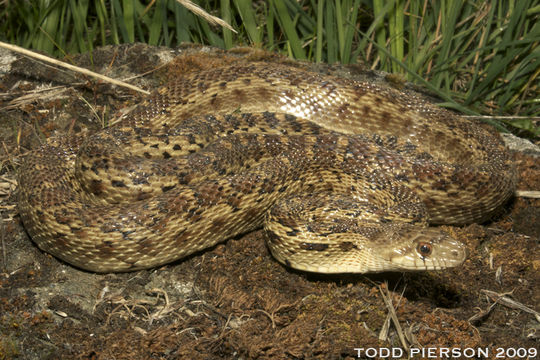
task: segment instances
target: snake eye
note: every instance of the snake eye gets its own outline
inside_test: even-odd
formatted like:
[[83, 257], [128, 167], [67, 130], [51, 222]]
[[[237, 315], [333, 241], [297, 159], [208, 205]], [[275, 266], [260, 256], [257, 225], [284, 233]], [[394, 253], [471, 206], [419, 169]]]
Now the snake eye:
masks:
[[433, 249], [431, 244], [426, 242], [420, 242], [417, 247], [417, 251], [422, 257], [426, 257], [430, 255], [431, 254]]

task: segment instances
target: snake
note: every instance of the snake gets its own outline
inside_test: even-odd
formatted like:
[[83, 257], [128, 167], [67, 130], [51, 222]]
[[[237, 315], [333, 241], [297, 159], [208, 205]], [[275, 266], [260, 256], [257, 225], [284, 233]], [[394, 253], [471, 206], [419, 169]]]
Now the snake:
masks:
[[239, 62], [178, 76], [148, 96], [117, 123], [88, 135], [52, 136], [38, 148], [25, 153], [18, 170], [18, 209], [25, 228], [37, 247], [78, 268], [98, 273], [132, 271], [165, 265], [262, 227], [268, 250], [282, 264], [302, 271], [325, 273], [359, 273], [448, 269], [462, 264], [468, 255], [464, 244], [439, 226], [487, 221], [513, 194], [517, 175], [508, 152], [496, 131], [431, 103], [419, 95], [383, 85], [306, 70], [295, 65], [264, 62]]

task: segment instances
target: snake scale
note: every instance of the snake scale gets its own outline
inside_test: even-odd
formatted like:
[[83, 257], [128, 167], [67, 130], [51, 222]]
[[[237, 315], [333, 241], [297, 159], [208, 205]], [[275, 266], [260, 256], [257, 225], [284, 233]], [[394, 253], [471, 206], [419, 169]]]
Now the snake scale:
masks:
[[41, 249], [77, 267], [96, 272], [132, 271], [166, 264], [246, 232], [263, 227], [268, 247], [276, 259], [293, 268], [321, 273], [401, 271], [442, 269], [460, 265], [467, 255], [463, 244], [433, 225], [477, 222], [487, 219], [514, 191], [517, 174], [499, 137], [491, 131], [407, 93], [369, 83], [314, 73], [286, 65], [254, 62], [235, 64], [188, 74], [157, 90], [117, 124], [86, 137], [51, 137], [44, 146], [25, 155], [18, 173], [18, 202], [21, 218], [30, 236]]

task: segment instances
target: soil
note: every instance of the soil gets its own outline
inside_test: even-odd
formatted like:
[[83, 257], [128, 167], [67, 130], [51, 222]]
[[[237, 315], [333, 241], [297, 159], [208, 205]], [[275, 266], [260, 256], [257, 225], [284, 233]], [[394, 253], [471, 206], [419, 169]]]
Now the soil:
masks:
[[[39, 250], [25, 232], [16, 209], [16, 170], [22, 154], [37, 146], [48, 136], [102, 128], [124, 108], [137, 104], [144, 95], [0, 50], [0, 209], [1, 213], [0, 294], [0, 359], [349, 359], [384, 356], [384, 348], [394, 351], [395, 358], [404, 358], [413, 353], [409, 348], [425, 350], [414, 358], [494, 358], [498, 357], [531, 358], [540, 343], [540, 199], [518, 196], [513, 199], [487, 224], [443, 228], [466, 244], [470, 256], [461, 267], [442, 271], [411, 273], [387, 273], [372, 275], [325, 275], [297, 272], [281, 265], [273, 259], [265, 245], [262, 231], [250, 233], [177, 262], [155, 269], [119, 274], [95, 274], [79, 270]], [[223, 50], [189, 46], [172, 50], [135, 44], [103, 48], [64, 60], [118, 79], [136, 76], [130, 83], [150, 90], [185, 72], [243, 60], [290, 61], [275, 55], [252, 49]], [[512, 151], [520, 176], [518, 190], [540, 190], [540, 151]], [[356, 66], [301, 65], [315, 70], [391, 84], [412, 91], [412, 86], [390, 77]]]

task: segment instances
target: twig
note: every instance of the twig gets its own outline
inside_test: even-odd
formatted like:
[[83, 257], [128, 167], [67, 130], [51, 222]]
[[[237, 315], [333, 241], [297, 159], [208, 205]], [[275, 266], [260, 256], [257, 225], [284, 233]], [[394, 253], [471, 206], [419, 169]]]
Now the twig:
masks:
[[388, 290], [386, 286], [386, 294], [380, 285], [378, 287], [381, 293], [383, 299], [387, 307], [389, 312], [389, 316], [392, 320], [398, 334], [398, 336], [403, 347], [407, 352], [409, 349], [409, 345], [406, 340], [393, 305], [390, 295]]
[[515, 192], [515, 196], [519, 197], [532, 198], [540, 198], [540, 191], [536, 191], [520, 190], [516, 190]]
[[197, 15], [214, 24], [216, 24], [226, 28], [236, 33], [238, 32], [225, 21], [209, 14], [203, 9], [191, 1], [187, 0], [176, 0], [183, 6]]
[[271, 314], [266, 311], [262, 309], [256, 309], [253, 311], [260, 312], [268, 317], [271, 321], [272, 325], [272, 329], [275, 329], [276, 326], [274, 318], [274, 313]]
[[462, 117], [473, 119], [497, 119], [514, 120], [527, 119], [536, 120], [540, 120], [540, 117], [528, 116], [500, 116], [480, 115], [462, 115]]
[[469, 323], [473, 324], [487, 317], [497, 303], [495, 302], [494, 302], [485, 310], [480, 309], [482, 308], [476, 308], [480, 311], [471, 317], [468, 320]]
[[7, 256], [6, 251], [4, 238], [5, 238], [4, 224], [4, 220], [1, 211], [0, 214], [0, 240], [2, 248], [2, 271], [6, 273], [7, 273]]
[[494, 304], [499, 303], [510, 308], [517, 309], [534, 315], [538, 322], [540, 322], [540, 313], [528, 307], [523, 304], [512, 299], [506, 296], [508, 294], [501, 294], [493, 291], [482, 289], [481, 292], [485, 294], [496, 303]]
[[0, 46], [9, 50], [17, 52], [22, 54], [28, 56], [53, 64], [66, 68], [70, 70], [84, 74], [101, 80], [106, 82], [131, 89], [142, 93], [147, 95], [151, 93], [133, 85], [124, 82], [119, 80], [113, 79], [108, 77], [91, 71], [87, 69], [75, 66], [58, 60], [23, 48], [18, 46], [2, 42], [0, 42]]

